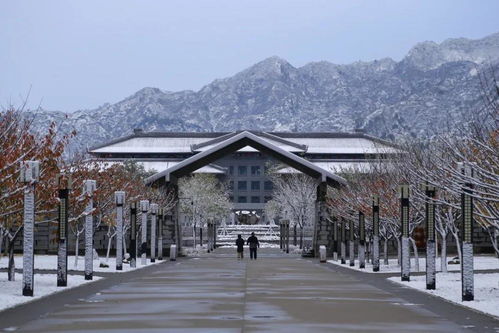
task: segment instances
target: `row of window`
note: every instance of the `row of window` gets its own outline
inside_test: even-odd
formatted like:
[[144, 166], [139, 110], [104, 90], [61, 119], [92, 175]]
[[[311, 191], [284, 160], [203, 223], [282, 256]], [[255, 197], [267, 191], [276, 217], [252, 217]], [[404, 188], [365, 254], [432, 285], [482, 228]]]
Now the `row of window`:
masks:
[[[259, 166], [250, 166], [249, 169], [251, 176], [260, 176], [261, 174], [261, 167]], [[238, 175], [240, 176], [244, 176], [248, 175], [248, 167], [246, 166], [239, 166], [237, 167]], [[234, 175], [234, 166], [229, 166], [229, 173], [230, 175]]]
[[[249, 197], [250, 202], [249, 200], [248, 202], [248, 197], [244, 196], [238, 196], [237, 198], [237, 202], [240, 203], [249, 203], [247, 202], [254, 203], [261, 203], [261, 197], [257, 196], [253, 196]], [[272, 198], [269, 196], [265, 196], [263, 202], [268, 202]], [[233, 202], [234, 198], [232, 197], [230, 197], [230, 201]]]
[[[248, 190], [248, 182], [251, 190], [260, 190], [261, 188], [261, 181], [237, 181], [237, 189], [240, 190]], [[264, 181], [264, 185], [263, 186], [264, 190], [271, 190], [273, 189], [271, 181]], [[229, 184], [230, 189], [233, 190], [234, 188], [234, 181], [230, 181]]]

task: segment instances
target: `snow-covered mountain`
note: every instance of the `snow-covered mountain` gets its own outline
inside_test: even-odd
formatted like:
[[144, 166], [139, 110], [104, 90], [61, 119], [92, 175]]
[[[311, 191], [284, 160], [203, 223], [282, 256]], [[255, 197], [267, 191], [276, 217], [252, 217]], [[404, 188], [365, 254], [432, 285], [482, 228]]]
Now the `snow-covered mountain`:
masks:
[[418, 44], [399, 62], [386, 58], [369, 62], [358, 62], [346, 65], [337, 65], [325, 61], [310, 63], [297, 69], [285, 60], [277, 57], [268, 58], [229, 78], [215, 80], [198, 91], [169, 92], [154, 88], [145, 88], [115, 104], [107, 104], [94, 109], [71, 113], [39, 111], [36, 117], [36, 126], [44, 127], [51, 121], [64, 122], [67, 129], [74, 128], [78, 133], [78, 139], [73, 148], [85, 148], [130, 133], [133, 129], [179, 131], [224, 131], [246, 129], [282, 131], [349, 131], [361, 127], [371, 134], [386, 138], [408, 135], [426, 137], [451, 128], [454, 121], [458, 121], [468, 113], [477, 109], [482, 102], [480, 83], [477, 70], [484, 63], [499, 64], [499, 32], [479, 40], [471, 40], [462, 38], [446, 40], [442, 43], [426, 42]]

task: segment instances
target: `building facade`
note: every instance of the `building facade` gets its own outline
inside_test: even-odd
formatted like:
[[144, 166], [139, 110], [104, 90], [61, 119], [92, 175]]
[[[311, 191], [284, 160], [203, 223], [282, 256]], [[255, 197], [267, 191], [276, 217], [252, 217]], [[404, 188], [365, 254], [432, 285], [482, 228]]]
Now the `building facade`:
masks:
[[[388, 142], [367, 135], [361, 132], [345, 133], [310, 133], [264, 132], [250, 132], [273, 146], [301, 157], [321, 168], [333, 173], [340, 173], [354, 166], [367, 168], [370, 160], [385, 154], [396, 153], [395, 147]], [[142, 165], [147, 170], [160, 172], [172, 167], [188, 158], [205, 151], [235, 136], [240, 132], [185, 133], [165, 132], [145, 132], [139, 129], [132, 134], [90, 149], [89, 153], [96, 158], [112, 162], [122, 162], [126, 160], [133, 160]], [[266, 154], [248, 146], [221, 158], [213, 163], [202, 167], [194, 172], [215, 174], [229, 186], [231, 192], [230, 199], [233, 204], [235, 222], [249, 223], [247, 214], [254, 216], [252, 223], [265, 223], [264, 210], [265, 203], [272, 198], [272, 184], [267, 175], [267, 169], [278, 162]], [[283, 168], [281, 172], [294, 172], [288, 168]]]

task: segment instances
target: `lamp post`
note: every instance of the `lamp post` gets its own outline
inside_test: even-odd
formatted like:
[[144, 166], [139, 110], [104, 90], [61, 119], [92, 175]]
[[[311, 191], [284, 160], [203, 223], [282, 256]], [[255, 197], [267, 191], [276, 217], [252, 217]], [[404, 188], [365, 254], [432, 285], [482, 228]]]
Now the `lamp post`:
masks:
[[355, 240], [354, 226], [354, 222], [353, 219], [350, 219], [349, 224], [349, 258], [350, 262], [349, 265], [354, 267], [355, 263], [354, 242]]
[[136, 233], [137, 213], [137, 203], [135, 202], [131, 202], [130, 205], [130, 246], [129, 252], [130, 254], [130, 267], [135, 268], [136, 266], [137, 248], [136, 241], [136, 237], [137, 231]]
[[96, 180], [85, 180], [83, 192], [88, 197], [88, 202], [85, 211], [86, 216], [85, 217], [85, 280], [93, 280], [93, 194], [96, 189]]
[[435, 196], [436, 192], [435, 186], [427, 184], [422, 185], [426, 197], [425, 204], [425, 218], [426, 240], [426, 289], [430, 290], [434, 290], [436, 287], [436, 280], [435, 255], [436, 251], [435, 236], [435, 209], [433, 200]]
[[115, 191], [116, 215], [116, 270], [122, 270], [123, 260], [123, 209], [125, 202], [125, 191]]
[[164, 209], [162, 208], [161, 207], [158, 211], [158, 260], [163, 260], [163, 227]]
[[465, 180], [463, 185], [461, 197], [462, 234], [462, 259], [461, 263], [462, 285], [462, 301], [470, 301], [474, 300], [474, 282], [473, 259], [473, 226], [474, 222], [473, 215], [473, 200], [472, 196], [473, 190], [472, 179], [474, 176], [472, 165], [461, 163], [458, 164], [458, 169]]
[[72, 188], [72, 180], [70, 175], [62, 174], [58, 174], [56, 180], [58, 187], [58, 197], [59, 201], [58, 214], [58, 249], [57, 272], [57, 286], [63, 287], [67, 286], [67, 249], [68, 227], [67, 225], [68, 221], [69, 192]]
[[151, 220], [151, 243], [150, 241], [151, 247], [151, 255], [150, 253], [151, 258], [151, 262], [155, 262], [156, 258], [156, 229], [157, 221], [158, 205], [154, 203], [153, 202], [150, 206]]
[[23, 287], [22, 292], [23, 296], [33, 296], [34, 288], [34, 240], [35, 194], [35, 184], [39, 181], [40, 169], [40, 165], [39, 161], [21, 161], [21, 167], [19, 181], [25, 184], [24, 197], [24, 216], [23, 239]]
[[379, 257], [379, 196], [373, 196], [372, 211], [373, 217], [372, 216], [373, 224], [373, 272], [378, 272], [380, 268]]
[[141, 265], [145, 266], [147, 263], [147, 214], [149, 210], [150, 206], [148, 200], [141, 200], [140, 202], [141, 216], [141, 248], [140, 246], [141, 252]]
[[366, 241], [365, 232], [365, 218], [364, 213], [363, 213], [359, 211], [359, 239], [358, 248], [359, 264], [359, 268], [364, 269], [365, 267], [365, 239]]
[[401, 281], [410, 281], [410, 268], [409, 245], [409, 185], [401, 185], [399, 188], [400, 197], [401, 213], [401, 220], [402, 232], [401, 236], [402, 244], [401, 259], [402, 263], [401, 276]]

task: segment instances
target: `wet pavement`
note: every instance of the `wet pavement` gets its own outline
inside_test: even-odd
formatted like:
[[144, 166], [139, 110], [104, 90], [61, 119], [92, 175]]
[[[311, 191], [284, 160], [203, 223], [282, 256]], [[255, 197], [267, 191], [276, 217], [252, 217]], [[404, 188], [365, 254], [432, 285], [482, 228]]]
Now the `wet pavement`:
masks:
[[468, 330], [426, 309], [424, 305], [408, 302], [383, 289], [374, 286], [348, 273], [332, 270], [311, 260], [283, 254], [276, 249], [263, 249], [257, 262], [246, 258], [242, 261], [237, 260], [233, 249], [219, 249], [212, 254], [157, 266], [101, 289], [89, 296], [73, 300], [37, 319], [26, 323], [15, 331], [21, 332], [205, 332], [407, 332], [459, 332]]

